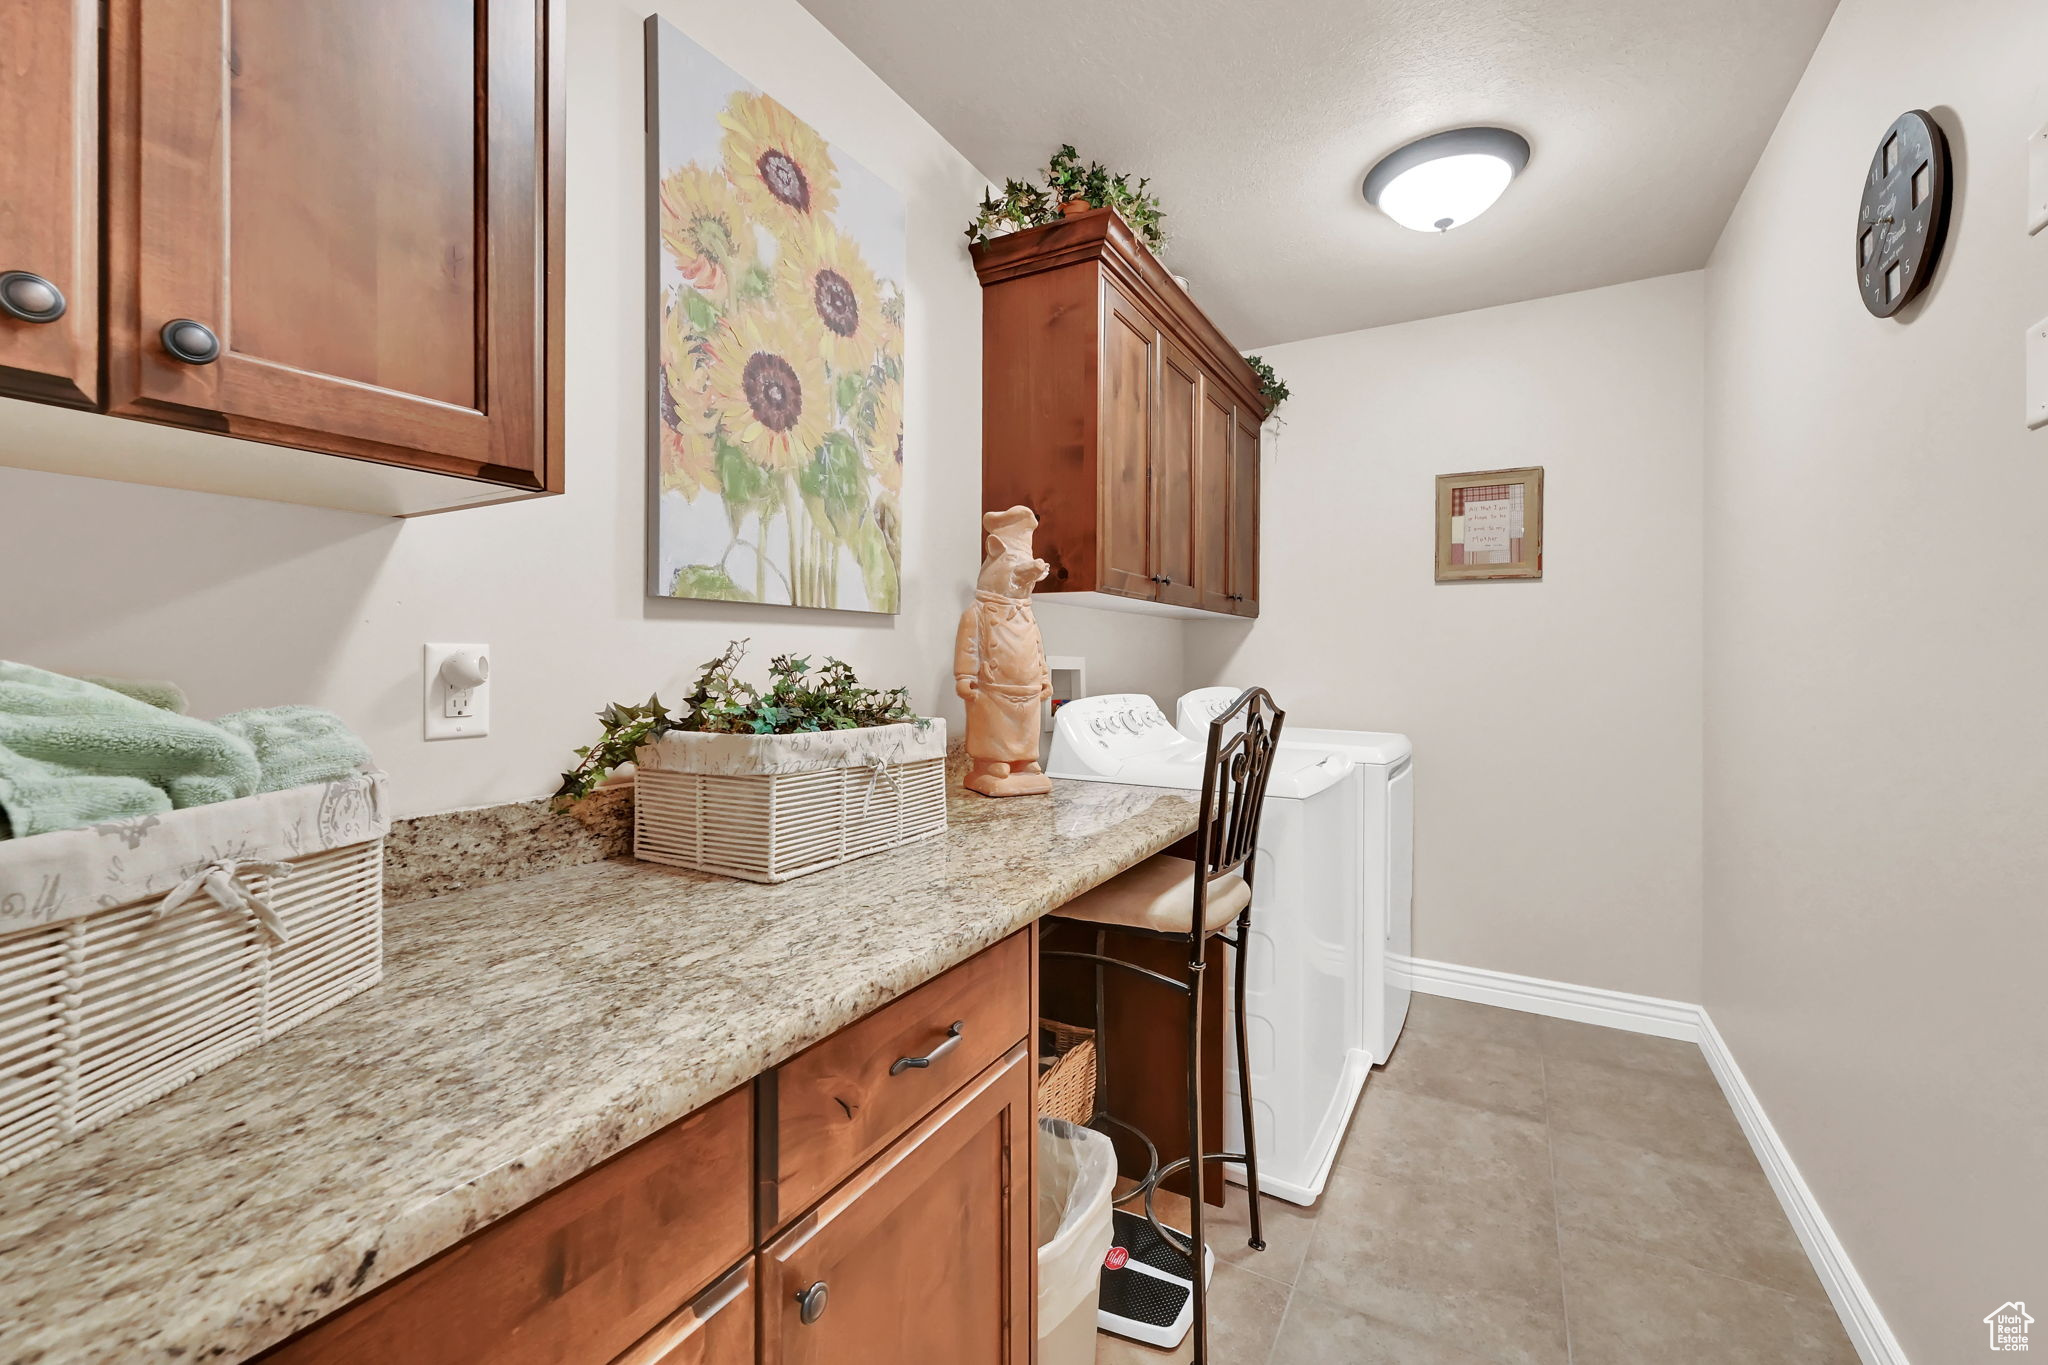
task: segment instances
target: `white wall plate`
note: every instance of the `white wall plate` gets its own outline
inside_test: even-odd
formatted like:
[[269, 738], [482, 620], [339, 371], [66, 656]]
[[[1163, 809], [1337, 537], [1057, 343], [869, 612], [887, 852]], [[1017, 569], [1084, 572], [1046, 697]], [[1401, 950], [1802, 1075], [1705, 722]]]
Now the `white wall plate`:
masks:
[[491, 647], [480, 644], [430, 643], [423, 646], [423, 737], [428, 741], [485, 736], [489, 731], [491, 682], [487, 679], [466, 689], [452, 686], [442, 671], [451, 658], [471, 651], [488, 659]]
[[2048, 318], [2029, 327], [2026, 338], [2026, 387], [2027, 421], [2029, 428], [2036, 429], [2048, 424]]
[[2027, 209], [2029, 234], [2037, 234], [2048, 226], [2048, 126], [2030, 137], [2028, 144], [2029, 175]]

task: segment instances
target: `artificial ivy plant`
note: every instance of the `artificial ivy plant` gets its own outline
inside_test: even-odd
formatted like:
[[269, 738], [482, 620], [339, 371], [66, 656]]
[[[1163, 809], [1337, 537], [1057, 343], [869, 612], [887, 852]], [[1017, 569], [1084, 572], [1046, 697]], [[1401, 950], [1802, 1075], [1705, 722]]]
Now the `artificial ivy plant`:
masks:
[[597, 714], [604, 730], [597, 742], [574, 750], [580, 762], [563, 776], [556, 802], [570, 803], [591, 793], [617, 768], [632, 761], [639, 747], [674, 731], [732, 734], [788, 734], [864, 728], [919, 720], [904, 688], [882, 690], [861, 686], [850, 664], [829, 656], [814, 670], [810, 657], [786, 654], [773, 657], [769, 665], [771, 680], [765, 693], [736, 675], [748, 641], [738, 640], [704, 665], [693, 688], [672, 714], [655, 695], [639, 706], [611, 704]]
[[1163, 249], [1166, 240], [1163, 228], [1164, 211], [1157, 196], [1148, 190], [1149, 178], [1133, 178], [1126, 173], [1113, 173], [1099, 162], [1083, 162], [1072, 143], [1060, 146], [1041, 174], [1042, 184], [1012, 179], [1006, 180], [1002, 198], [986, 192], [976, 215], [965, 231], [970, 241], [981, 242], [1010, 232], [1057, 221], [1062, 203], [1080, 201], [1093, 208], [1112, 207], [1155, 254]]
[[1273, 366], [1258, 355], [1252, 354], [1244, 357], [1259, 379], [1261, 392], [1268, 404], [1268, 415], [1275, 411], [1290, 395], [1290, 388], [1277, 374]]

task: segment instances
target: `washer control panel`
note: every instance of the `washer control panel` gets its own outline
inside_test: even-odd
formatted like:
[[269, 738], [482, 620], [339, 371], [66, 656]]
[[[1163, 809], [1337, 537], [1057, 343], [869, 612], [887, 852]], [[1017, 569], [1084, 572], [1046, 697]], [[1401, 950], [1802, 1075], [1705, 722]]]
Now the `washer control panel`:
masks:
[[1194, 761], [1198, 766], [1203, 752], [1179, 733], [1151, 697], [1143, 694], [1108, 694], [1077, 699], [1062, 705], [1055, 718], [1055, 731], [1048, 771], [1053, 775], [1088, 778], [1113, 778], [1132, 762], [1167, 760]]

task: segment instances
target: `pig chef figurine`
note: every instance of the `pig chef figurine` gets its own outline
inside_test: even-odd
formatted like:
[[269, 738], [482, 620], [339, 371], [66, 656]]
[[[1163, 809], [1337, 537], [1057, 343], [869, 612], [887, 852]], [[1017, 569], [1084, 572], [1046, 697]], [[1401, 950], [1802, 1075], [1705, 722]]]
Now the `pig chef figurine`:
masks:
[[988, 797], [1048, 793], [1051, 784], [1039, 765], [1040, 705], [1051, 693], [1051, 681], [1031, 603], [1033, 586], [1048, 575], [1048, 564], [1031, 556], [1031, 537], [1039, 521], [1028, 507], [1019, 506], [983, 515], [986, 557], [979, 573], [974, 604], [962, 614], [957, 637], [955, 662], [956, 690], [967, 708], [965, 747], [972, 765], [963, 785]]

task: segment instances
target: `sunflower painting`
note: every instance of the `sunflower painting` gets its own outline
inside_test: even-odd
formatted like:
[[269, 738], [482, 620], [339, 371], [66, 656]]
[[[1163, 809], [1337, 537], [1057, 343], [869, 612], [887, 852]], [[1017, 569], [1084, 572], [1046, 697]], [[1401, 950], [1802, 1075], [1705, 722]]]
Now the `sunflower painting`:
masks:
[[903, 470], [905, 224], [901, 197], [887, 184], [831, 147], [815, 130], [659, 19], [649, 18], [650, 200], [655, 296], [650, 593], [890, 613], [900, 610]]

